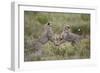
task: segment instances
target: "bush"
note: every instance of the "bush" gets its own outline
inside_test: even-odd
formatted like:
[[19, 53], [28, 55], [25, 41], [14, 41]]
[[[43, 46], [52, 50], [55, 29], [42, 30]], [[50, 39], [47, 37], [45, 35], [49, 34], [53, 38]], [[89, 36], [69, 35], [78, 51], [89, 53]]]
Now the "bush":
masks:
[[83, 24], [85, 25], [80, 25], [76, 26], [76, 25], [71, 26], [71, 28], [72, 32], [80, 35], [88, 35], [86, 34], [90, 35], [90, 28], [89, 24]]
[[37, 20], [38, 20], [40, 24], [46, 24], [48, 21], [48, 17], [45, 15], [39, 15], [41, 16], [37, 16]]
[[81, 16], [82, 20], [86, 21], [90, 21], [90, 14], [82, 14]]

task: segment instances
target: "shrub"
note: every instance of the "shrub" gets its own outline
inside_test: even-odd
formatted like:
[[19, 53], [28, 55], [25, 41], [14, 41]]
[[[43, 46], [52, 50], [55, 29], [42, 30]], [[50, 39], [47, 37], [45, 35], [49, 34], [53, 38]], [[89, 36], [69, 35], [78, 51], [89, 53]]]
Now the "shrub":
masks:
[[82, 14], [81, 17], [83, 21], [90, 21], [90, 14]]
[[77, 25], [72, 25], [71, 28], [72, 32], [80, 35], [87, 35], [88, 34], [89, 36], [90, 32], [90, 25], [88, 24], [83, 24], [85, 25], [81, 25], [75, 26]]
[[38, 20], [40, 24], [46, 24], [48, 21], [48, 17], [45, 15], [39, 15], [41, 16], [37, 16], [37, 20]]

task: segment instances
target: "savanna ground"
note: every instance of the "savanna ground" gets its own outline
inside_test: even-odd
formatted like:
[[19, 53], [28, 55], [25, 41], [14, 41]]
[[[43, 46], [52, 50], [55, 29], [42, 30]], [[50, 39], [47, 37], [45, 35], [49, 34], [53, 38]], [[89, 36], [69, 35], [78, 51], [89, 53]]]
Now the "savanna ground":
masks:
[[[90, 14], [74, 13], [58, 13], [50, 12], [52, 13], [46, 12], [38, 12], [28, 11], [24, 11], [24, 61], [33, 61], [50, 60], [59, 60], [76, 59], [85, 59], [90, 58]], [[33, 48], [29, 46], [32, 45], [32, 41], [33, 42], [39, 38], [43, 31], [42, 31], [45, 24], [49, 22], [52, 22], [52, 25], [54, 33], [59, 34], [62, 32], [64, 26], [66, 25], [70, 25], [71, 27], [71, 31], [74, 33], [79, 35], [83, 37], [83, 38], [78, 45], [72, 46], [70, 42], [66, 42], [66, 43], [60, 45], [59, 47], [54, 45], [54, 44], [49, 41], [49, 42], [44, 45], [43, 46], [43, 56], [42, 54], [41, 58], [38, 58], [33, 55], [30, 56], [30, 54], [34, 53], [33, 51], [35, 50], [29, 50]], [[31, 60], [28, 60], [28, 58], [31, 58]]]

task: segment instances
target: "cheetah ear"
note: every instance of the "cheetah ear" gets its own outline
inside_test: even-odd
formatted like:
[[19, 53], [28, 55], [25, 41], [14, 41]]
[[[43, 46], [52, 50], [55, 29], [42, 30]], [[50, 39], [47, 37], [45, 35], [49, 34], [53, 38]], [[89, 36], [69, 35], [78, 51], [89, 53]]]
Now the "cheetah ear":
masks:
[[47, 25], [50, 25], [49, 21]]
[[69, 27], [69, 25], [64, 25], [63, 29], [64, 27], [64, 29]]
[[70, 25], [65, 26], [69, 29], [70, 29]]

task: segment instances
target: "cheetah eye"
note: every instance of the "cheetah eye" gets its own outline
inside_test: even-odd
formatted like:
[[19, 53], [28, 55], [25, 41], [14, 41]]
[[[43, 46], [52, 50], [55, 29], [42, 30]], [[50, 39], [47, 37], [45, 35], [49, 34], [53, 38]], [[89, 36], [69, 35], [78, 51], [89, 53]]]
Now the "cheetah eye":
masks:
[[61, 37], [60, 40], [63, 40]]

